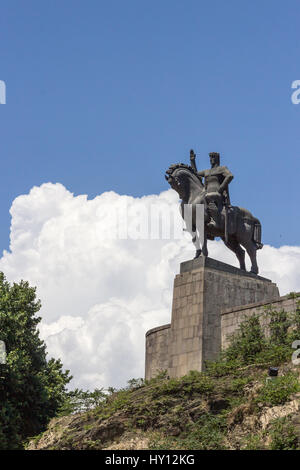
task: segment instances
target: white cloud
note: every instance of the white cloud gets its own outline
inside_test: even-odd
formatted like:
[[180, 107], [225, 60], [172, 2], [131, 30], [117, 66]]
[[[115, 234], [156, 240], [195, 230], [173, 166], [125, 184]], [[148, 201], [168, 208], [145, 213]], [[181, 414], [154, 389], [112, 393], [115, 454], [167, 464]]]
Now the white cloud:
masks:
[[[0, 262], [0, 268], [10, 281], [27, 280], [38, 287], [38, 295], [42, 302], [40, 331], [47, 344], [49, 356], [60, 357], [65, 367], [70, 368], [74, 378], [72, 385], [92, 389], [96, 387], [121, 386], [130, 378], [144, 375], [144, 343], [145, 333], [148, 329], [170, 321], [173, 279], [179, 268], [179, 263], [193, 257], [194, 251], [192, 243], [186, 238], [176, 240], [118, 239], [116, 235], [120, 227], [116, 227], [116, 215], [126, 206], [132, 234], [144, 231], [138, 222], [140, 212], [154, 204], [161, 208], [176, 207], [178, 202], [176, 193], [170, 190], [157, 195], [151, 195], [140, 198], [119, 195], [113, 192], [106, 192], [92, 200], [83, 195], [76, 197], [60, 184], [47, 183], [32, 189], [29, 194], [20, 196], [14, 200], [11, 210], [12, 219], [10, 252], [4, 252]], [[277, 282], [282, 294], [300, 289], [300, 247], [282, 247], [278, 249], [267, 245], [259, 253], [260, 274]], [[211, 242], [209, 246], [210, 256], [237, 266], [236, 257], [219, 242]], [[180, 230], [181, 218], [176, 208], [175, 223]]]

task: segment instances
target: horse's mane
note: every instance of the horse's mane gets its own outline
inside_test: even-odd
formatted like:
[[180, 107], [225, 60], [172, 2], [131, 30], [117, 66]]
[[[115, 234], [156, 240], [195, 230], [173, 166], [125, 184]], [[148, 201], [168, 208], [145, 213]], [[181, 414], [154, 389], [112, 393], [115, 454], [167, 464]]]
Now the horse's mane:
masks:
[[191, 166], [187, 164], [183, 163], [179, 163], [175, 164], [172, 164], [166, 172], [167, 174], [172, 175], [172, 173], [178, 169], [182, 169], [190, 171], [194, 176], [196, 176], [202, 186], [203, 186], [203, 183], [201, 177], [198, 176], [197, 171]]
[[189, 165], [182, 163], [178, 163], [176, 164], [172, 164], [166, 172], [166, 173], [170, 174], [174, 172], [177, 169], [181, 168], [190, 170], [190, 171], [196, 175], [197, 175], [197, 173], [194, 169], [194, 168]]

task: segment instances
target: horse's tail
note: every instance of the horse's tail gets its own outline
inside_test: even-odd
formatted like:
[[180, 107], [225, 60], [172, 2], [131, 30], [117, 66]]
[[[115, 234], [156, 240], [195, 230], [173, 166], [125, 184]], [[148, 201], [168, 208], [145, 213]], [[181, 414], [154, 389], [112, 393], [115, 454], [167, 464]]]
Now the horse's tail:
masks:
[[258, 250], [263, 248], [263, 243], [261, 242], [262, 230], [260, 221], [256, 218], [254, 218], [253, 235], [253, 240], [256, 246], [257, 251]]

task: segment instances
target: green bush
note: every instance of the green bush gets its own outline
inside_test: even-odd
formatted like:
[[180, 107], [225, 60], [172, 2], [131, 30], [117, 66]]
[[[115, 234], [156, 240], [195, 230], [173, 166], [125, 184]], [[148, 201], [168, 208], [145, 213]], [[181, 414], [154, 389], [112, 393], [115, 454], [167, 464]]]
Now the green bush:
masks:
[[296, 312], [292, 315], [292, 326], [293, 324], [292, 330], [290, 334], [290, 339], [292, 343], [295, 340], [299, 340], [300, 338], [300, 301], [298, 301], [297, 304]]
[[224, 418], [205, 413], [196, 423], [190, 423], [185, 426], [185, 430], [181, 433], [179, 437], [159, 435], [150, 441], [149, 448], [156, 450], [168, 450], [172, 449], [191, 450], [225, 450], [226, 448], [225, 444], [226, 424]]
[[160, 395], [172, 395], [181, 396], [199, 394], [208, 395], [213, 389], [213, 383], [209, 376], [200, 372], [196, 371], [191, 371], [183, 377], [179, 378], [174, 378], [164, 379], [156, 382], [156, 386], [153, 390], [152, 394], [153, 398], [154, 398]]
[[300, 297], [300, 293], [298, 292], [291, 292], [288, 294], [288, 298], [291, 299], [295, 299]]
[[297, 375], [293, 373], [289, 373], [284, 376], [276, 377], [275, 380], [269, 380], [261, 389], [255, 399], [255, 403], [260, 403], [267, 406], [272, 406], [279, 405], [283, 404], [288, 401], [292, 394], [300, 391], [300, 387]]
[[286, 343], [288, 336], [288, 330], [291, 325], [292, 321], [292, 317], [283, 310], [278, 311], [271, 307], [272, 308], [268, 307], [265, 311], [264, 315], [269, 318], [269, 325], [270, 337], [269, 342], [276, 345], [281, 345]]
[[270, 432], [271, 441], [270, 448], [272, 450], [295, 450], [299, 449], [298, 437], [295, 431], [295, 429], [290, 420], [288, 416], [283, 418], [280, 418], [274, 421], [272, 424]]
[[254, 361], [256, 356], [266, 348], [267, 342], [261, 327], [258, 316], [252, 316], [241, 323], [239, 330], [232, 336], [230, 344], [225, 354], [226, 359], [231, 360], [235, 359], [239, 360], [240, 364], [249, 364]]
[[218, 359], [214, 361], [206, 362], [206, 368], [207, 374], [216, 377], [225, 376], [229, 374], [238, 375], [239, 370], [252, 364], [277, 366], [285, 362], [290, 361], [293, 352], [292, 345], [294, 340], [300, 339], [300, 302], [298, 302], [298, 306], [295, 313], [286, 312], [283, 310], [278, 311], [272, 308], [267, 308], [263, 315], [268, 321], [269, 326], [267, 335], [260, 323], [260, 317], [256, 315], [246, 319], [241, 323], [239, 329], [231, 336], [229, 345], [226, 350], [221, 352]]
[[225, 449], [224, 439], [227, 428], [226, 427], [226, 422], [223, 416], [217, 416], [210, 414], [205, 414], [197, 422], [188, 426], [185, 432], [178, 440], [181, 448], [195, 450], [220, 450]]

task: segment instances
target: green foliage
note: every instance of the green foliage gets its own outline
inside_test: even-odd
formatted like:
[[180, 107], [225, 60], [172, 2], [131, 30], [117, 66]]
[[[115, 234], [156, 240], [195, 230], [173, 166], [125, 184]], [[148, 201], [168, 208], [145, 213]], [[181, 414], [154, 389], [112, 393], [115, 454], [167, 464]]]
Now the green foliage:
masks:
[[279, 405], [283, 404], [288, 401], [291, 395], [296, 392], [300, 391], [300, 387], [297, 374], [290, 373], [283, 376], [277, 377], [273, 380], [267, 381], [265, 385], [261, 389], [255, 399], [255, 403], [260, 403], [267, 406], [272, 406]]
[[259, 434], [248, 434], [243, 440], [243, 450], [261, 450], [265, 449], [265, 447], [262, 441], [262, 436]]
[[143, 378], [136, 378], [138, 379], [133, 378], [133, 379], [128, 380], [127, 385], [128, 383], [128, 389], [133, 390], [141, 387], [144, 386], [145, 382]]
[[229, 375], [236, 375], [238, 369], [241, 365], [240, 361], [236, 359], [229, 360], [226, 355], [226, 352], [222, 351], [219, 356], [215, 361], [206, 361], [206, 372], [209, 376], [218, 378], [225, 377]]
[[218, 359], [214, 361], [207, 361], [206, 366], [207, 374], [214, 377], [218, 377], [227, 376], [228, 374], [239, 375], [238, 370], [244, 366], [261, 362], [266, 359], [262, 357], [268, 349], [268, 342], [261, 327], [258, 316], [252, 316], [241, 323], [239, 329], [231, 336], [229, 345], [226, 350], [221, 352]]
[[191, 371], [183, 377], [179, 378], [173, 378], [157, 381], [157, 386], [153, 388], [152, 396], [155, 397], [163, 394], [166, 395], [173, 395], [180, 396], [200, 394], [204, 395], [208, 395], [213, 388], [213, 384], [209, 376], [206, 375], [197, 371]]
[[110, 402], [109, 403], [110, 414], [112, 414], [117, 411], [126, 407], [130, 400], [130, 389], [121, 389], [115, 394], [114, 399]]
[[269, 317], [270, 324], [269, 322], [270, 338], [271, 343], [278, 345], [285, 344], [287, 337], [288, 330], [291, 325], [291, 319], [289, 315], [283, 310], [278, 311], [273, 308], [269, 308], [265, 310], [265, 316]]
[[157, 436], [151, 441], [150, 446], [151, 449], [159, 450], [170, 449], [197, 450], [225, 450], [226, 448], [224, 441], [227, 428], [226, 426], [226, 422], [223, 416], [217, 416], [209, 414], [203, 414], [197, 422], [187, 424], [184, 431], [179, 437], [167, 437]]
[[257, 355], [258, 355], [263, 351], [266, 346], [266, 340], [263, 333], [258, 316], [252, 316], [241, 323], [240, 327], [236, 334], [232, 338], [231, 343], [226, 352], [225, 358], [229, 360], [239, 360], [240, 364], [248, 364], [254, 362]]
[[291, 292], [288, 294], [288, 298], [291, 299], [295, 299], [300, 297], [300, 293], [298, 292]]
[[85, 391], [76, 388], [75, 390], [70, 391], [65, 394], [65, 398], [63, 403], [60, 408], [58, 414], [60, 416], [65, 416], [71, 414], [88, 411], [100, 405], [104, 401], [106, 400], [107, 396], [103, 389], [95, 389], [93, 392]]
[[232, 378], [229, 382], [228, 380], [226, 384], [223, 388], [224, 391], [229, 394], [232, 395], [232, 394], [237, 395], [243, 394], [243, 391], [244, 387], [252, 381], [252, 378], [249, 376], [244, 376], [246, 377], [242, 377]]
[[229, 347], [221, 353], [216, 361], [208, 362], [206, 365], [208, 374], [214, 377], [221, 377], [230, 374], [237, 375], [239, 370], [252, 364], [256, 364], [264, 366], [272, 365], [277, 366], [285, 362], [290, 361], [293, 352], [292, 345], [294, 340], [300, 339], [300, 302], [298, 302], [296, 312], [290, 313], [283, 310], [278, 311], [272, 308], [267, 308], [262, 316], [268, 326], [265, 331], [262, 327], [259, 316], [253, 316], [244, 320], [241, 324], [239, 329], [231, 336]]
[[279, 418], [275, 420], [272, 424], [270, 432], [271, 439], [270, 450], [295, 450], [299, 449], [299, 443], [297, 434], [294, 427], [290, 420], [288, 416], [283, 418]]
[[55, 416], [57, 409], [63, 403], [66, 385], [71, 379], [69, 371], [63, 372], [61, 361], [52, 359], [46, 360], [45, 343], [40, 340], [37, 328], [40, 318], [34, 315], [40, 310], [40, 303], [36, 298], [36, 289], [31, 287], [24, 281], [10, 285], [6, 280], [2, 272], [0, 275], [0, 339], [5, 342], [7, 353], [6, 365], [0, 365], [0, 449], [14, 449], [21, 448], [23, 440], [28, 437], [40, 433], [44, 428], [51, 417]]
[[197, 422], [187, 427], [187, 430], [180, 440], [181, 446], [186, 449], [205, 450], [220, 450], [225, 449], [224, 440], [226, 429], [226, 422], [222, 416], [215, 416], [211, 414], [207, 414], [202, 416]]
[[109, 387], [106, 391], [102, 388], [100, 389], [96, 389], [92, 392], [79, 389], [72, 390], [66, 393], [64, 401], [59, 409], [58, 416], [65, 416], [76, 413], [81, 413], [95, 410], [98, 415], [106, 418], [118, 410], [124, 408], [128, 402], [129, 392], [136, 390], [144, 386], [144, 380], [141, 378], [136, 379], [134, 378], [130, 380], [129, 379], [127, 387], [119, 390], [113, 387]]
[[289, 339], [292, 341], [300, 339], [300, 301], [297, 301], [297, 306], [296, 311], [292, 316], [291, 322], [292, 326]]

